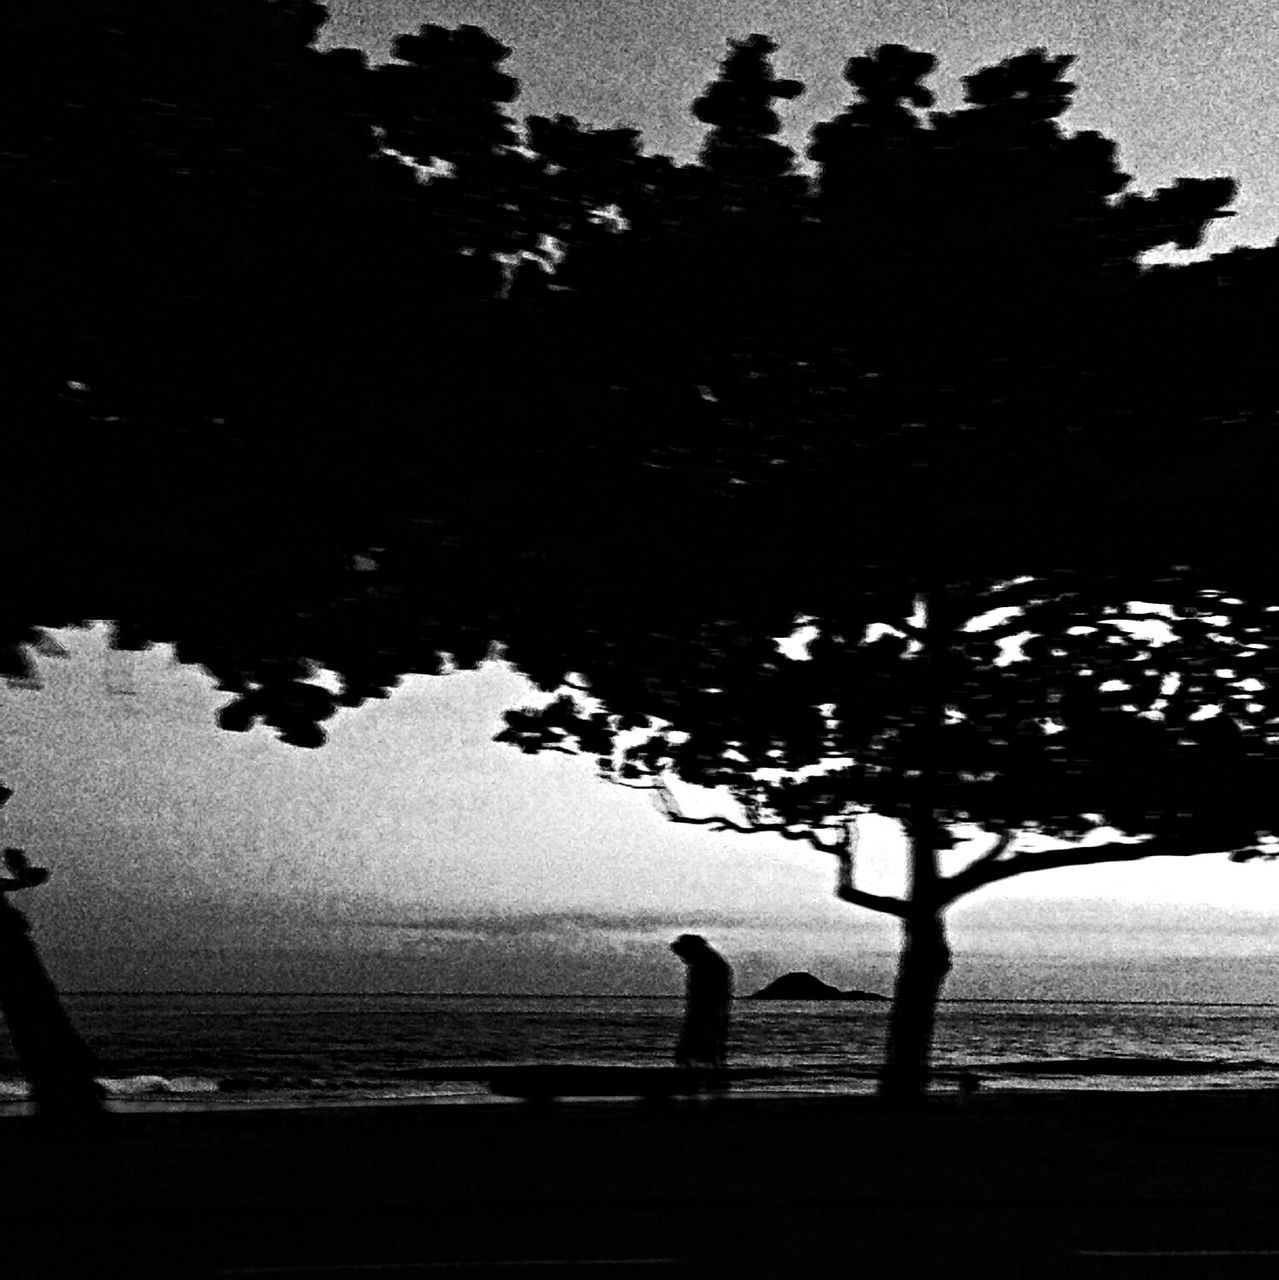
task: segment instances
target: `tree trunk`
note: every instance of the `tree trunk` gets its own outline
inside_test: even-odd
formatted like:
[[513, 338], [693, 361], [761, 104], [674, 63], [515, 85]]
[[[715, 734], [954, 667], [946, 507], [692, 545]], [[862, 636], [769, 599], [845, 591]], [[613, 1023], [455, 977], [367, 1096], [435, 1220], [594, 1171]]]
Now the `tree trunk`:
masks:
[[6, 1021], [21, 1070], [29, 1082], [40, 1119], [46, 1126], [75, 1129], [101, 1123], [106, 1117], [100, 1089], [95, 1079], [95, 1058], [74, 1029], [29, 935], [29, 927], [23, 914], [0, 898], [0, 1011]]
[[911, 908], [903, 919], [903, 941], [880, 1088], [881, 1096], [908, 1099], [920, 1097], [926, 1090], [937, 1003], [951, 964], [943, 916], [944, 905], [939, 896], [939, 851], [952, 843], [950, 833], [940, 824], [936, 811], [939, 739], [943, 729], [951, 663], [950, 644], [956, 620], [946, 590], [936, 585], [917, 597], [923, 611], [922, 650], [919, 656], [921, 683], [921, 717], [916, 733], [916, 772], [909, 816], [904, 826], [910, 844], [908, 899]]
[[903, 942], [889, 1026], [885, 1063], [880, 1080], [880, 1096], [897, 1099], [920, 1098], [926, 1090], [930, 1072], [930, 1059], [937, 1004], [951, 965], [951, 952], [947, 941], [944, 919], [940, 911], [922, 911], [903, 920]]

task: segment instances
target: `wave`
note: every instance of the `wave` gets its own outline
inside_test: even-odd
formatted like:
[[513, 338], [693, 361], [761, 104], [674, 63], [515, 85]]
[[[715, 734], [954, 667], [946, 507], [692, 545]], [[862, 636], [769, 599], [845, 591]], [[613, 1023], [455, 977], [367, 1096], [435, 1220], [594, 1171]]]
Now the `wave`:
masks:
[[[123, 1077], [97, 1077], [97, 1082], [108, 1097], [126, 1098], [143, 1096], [208, 1094], [217, 1092], [219, 1086], [216, 1080], [198, 1076], [163, 1076], [156, 1074], [140, 1074]], [[30, 1085], [19, 1077], [0, 1078], [0, 1103], [25, 1101], [31, 1097]]]
[[[286, 1098], [317, 1103], [341, 1098], [398, 1100], [487, 1096], [491, 1070], [468, 1063], [464, 1068], [396, 1065], [370, 1071], [317, 1072], [304, 1068], [247, 1070], [224, 1074], [138, 1072], [134, 1074], [97, 1077], [109, 1099], [141, 1102], [167, 1100], [216, 1106]], [[1154, 1055], [1114, 1056], [1092, 1056], [974, 1062], [937, 1061], [935, 1068], [940, 1075], [968, 1073], [991, 1082], [1022, 1079], [1031, 1087], [1048, 1087], [1048, 1080], [1163, 1079], [1229, 1077], [1242, 1083], [1248, 1075], [1279, 1078], [1279, 1060], [1226, 1058], [1206, 1059]], [[774, 1067], [745, 1068], [742, 1087], [769, 1092], [842, 1092], [878, 1076], [876, 1063], [811, 1064], [799, 1070]], [[0, 1076], [0, 1107], [30, 1100], [30, 1088], [19, 1076]]]
[[[261, 1074], [234, 1076], [218, 1079], [192, 1075], [167, 1076], [145, 1073], [122, 1077], [98, 1077], [97, 1081], [109, 1099], [128, 1100], [202, 1097], [212, 1102], [210, 1095], [241, 1095], [245, 1096], [284, 1095], [372, 1097], [391, 1098], [413, 1096], [430, 1097], [487, 1092], [478, 1082], [414, 1080], [405, 1072], [405, 1079], [395, 1080], [383, 1076], [326, 1078], [288, 1074]], [[31, 1099], [31, 1088], [25, 1080], [13, 1077], [0, 1078], [0, 1105], [25, 1102]]]
[[217, 1081], [199, 1076], [181, 1076], [167, 1077], [151, 1073], [117, 1078], [99, 1077], [98, 1082], [109, 1096], [127, 1097], [152, 1094], [196, 1094], [217, 1092], [219, 1086]]
[[1149, 1056], [1113, 1057], [1100, 1056], [1094, 1057], [1012, 1061], [980, 1064], [967, 1068], [976, 1074], [1113, 1076], [1162, 1076], [1230, 1074], [1250, 1072], [1279, 1071], [1279, 1062], [1257, 1059], [1217, 1059], [1197, 1060]]
[[416, 1095], [426, 1096], [484, 1092], [481, 1081], [488, 1078], [478, 1072], [459, 1077], [447, 1072], [408, 1069], [388, 1071], [366, 1076], [318, 1076], [287, 1073], [245, 1073], [224, 1077], [216, 1082], [217, 1091], [230, 1094], [254, 1094], [288, 1092], [391, 1096]]

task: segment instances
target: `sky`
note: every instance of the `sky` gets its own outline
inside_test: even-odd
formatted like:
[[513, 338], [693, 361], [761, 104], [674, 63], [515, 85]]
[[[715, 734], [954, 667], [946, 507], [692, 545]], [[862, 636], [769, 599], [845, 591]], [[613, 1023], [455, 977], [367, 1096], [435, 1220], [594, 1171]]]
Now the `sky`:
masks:
[[[804, 967], [837, 985], [890, 991], [896, 940], [894, 922], [835, 901], [829, 858], [772, 837], [739, 838], [666, 823], [643, 794], [602, 784], [587, 762], [553, 754], [532, 758], [491, 742], [503, 709], [531, 698], [531, 687], [505, 667], [408, 680], [390, 700], [340, 712], [321, 751], [287, 748], [263, 728], [242, 736], [217, 731], [213, 712], [223, 699], [200, 670], [175, 666], [167, 649], [107, 657], [102, 630], [56, 633], [72, 656], [42, 661], [43, 691], [0, 687], [0, 775], [17, 793], [0, 817], [0, 837], [53, 869], [50, 883], [21, 897], [55, 979], [66, 989], [530, 991], [676, 993], [683, 971], [666, 946], [676, 932], [701, 931], [733, 959], [742, 991]], [[848, 55], [894, 41], [937, 53], [939, 107], [959, 105], [960, 76], [1034, 45], [1075, 54], [1076, 105], [1062, 120], [1067, 129], [1097, 128], [1120, 142], [1120, 160], [1142, 190], [1181, 176], [1228, 174], [1240, 180], [1239, 216], [1213, 228], [1205, 251], [1279, 236], [1275, 142], [1279, 137], [1279, 26], [1263, 0], [1240, 0], [1211, 13], [1195, 0], [1031, 4], [1016, 0], [899, 0], [858, 5], [840, 0], [334, 0], [322, 44], [359, 46], [384, 59], [393, 35], [427, 22], [481, 24], [515, 49], [507, 67], [524, 85], [513, 114], [569, 112], [594, 125], [639, 125], [650, 149], [692, 159], [701, 133], [688, 106], [714, 76], [728, 37], [764, 32], [778, 40], [777, 73], [805, 81], [809, 92], [782, 108], [792, 145], [849, 99], [840, 71]], [[1016, 878], [961, 902], [950, 917], [957, 960], [947, 991], [957, 997], [1273, 999], [1279, 980], [1279, 864], [1168, 858]], [[902, 844], [890, 825], [868, 819], [861, 852], [863, 887], [892, 891]]]
[[439, 0], [328, 0], [331, 21], [321, 34], [320, 45], [361, 47], [376, 61], [387, 60], [392, 37], [427, 23], [481, 25], [514, 50], [504, 67], [522, 83], [513, 116], [571, 114], [592, 125], [640, 127], [649, 150], [693, 159], [704, 128], [691, 117], [691, 103], [715, 76], [728, 39], [764, 32], [780, 45], [774, 60], [778, 75], [800, 79], [808, 92], [778, 107], [788, 130], [782, 138], [801, 154], [812, 122], [830, 117], [850, 101], [852, 91], [840, 75], [848, 57], [884, 43], [900, 43], [936, 54], [939, 64], [929, 81], [943, 110], [962, 104], [961, 77], [1033, 46], [1078, 55], [1068, 77], [1078, 86], [1063, 128], [1099, 130], [1119, 143], [1119, 161], [1138, 189], [1148, 190], [1182, 176], [1232, 176], [1241, 184], [1234, 218], [1215, 222], [1200, 253], [1161, 252], [1156, 259], [1195, 257], [1240, 244], [1271, 244], [1279, 234], [1279, 172], [1273, 162], [1279, 131], [1279, 25], [1267, 0], [1235, 0], [1214, 9], [1192, 0], [795, 0]]
[[[16, 793], [0, 816], [0, 843], [20, 846], [53, 873], [49, 883], [19, 897], [55, 979], [64, 989], [187, 990], [501, 991], [675, 994], [683, 971], [666, 946], [679, 931], [701, 932], [731, 958], [744, 992], [793, 969], [807, 969], [837, 985], [889, 993], [897, 938], [893, 921], [835, 901], [831, 858], [770, 835], [741, 837], [667, 823], [644, 794], [599, 781], [588, 761], [557, 754], [530, 757], [492, 741], [504, 708], [535, 700], [534, 689], [503, 664], [439, 677], [409, 677], [390, 699], [337, 713], [326, 746], [314, 752], [285, 746], [262, 727], [242, 736], [217, 730], [214, 710], [227, 699], [200, 669], [176, 665], [167, 645], [134, 655], [111, 654], [101, 627], [52, 632], [69, 656], [38, 659], [43, 689], [0, 687], [0, 776]], [[1279, 865], [1202, 857], [1061, 870], [1009, 880], [962, 901], [950, 914], [957, 964], [947, 991], [955, 997], [1270, 1000], [1279, 986]], [[865, 819], [858, 882], [872, 892], [901, 889], [901, 841], [891, 823]], [[683, 795], [689, 813], [710, 813], [706, 797]]]

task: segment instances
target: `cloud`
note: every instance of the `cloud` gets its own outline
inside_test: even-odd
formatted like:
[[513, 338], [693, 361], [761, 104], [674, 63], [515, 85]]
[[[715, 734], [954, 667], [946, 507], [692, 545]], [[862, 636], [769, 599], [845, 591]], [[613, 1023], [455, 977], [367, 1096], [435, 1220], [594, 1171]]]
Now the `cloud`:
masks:
[[736, 913], [696, 912], [679, 913], [646, 911], [614, 912], [564, 910], [474, 914], [431, 914], [369, 919], [351, 922], [375, 930], [391, 930], [442, 938], [449, 937], [485, 940], [538, 937], [568, 938], [579, 934], [618, 935], [647, 939], [651, 936], [684, 932], [733, 930], [783, 923], [765, 916]]
[[1165, 902], [1136, 903], [1119, 900], [1073, 899], [1007, 902], [976, 899], [960, 904], [952, 914], [952, 937], [958, 949], [974, 952], [1001, 953], [1013, 958], [1024, 955], [1094, 957], [1177, 956], [1230, 957], [1274, 953], [1279, 947], [1272, 912], [1222, 906], [1210, 903], [1188, 904]]
[[670, 911], [544, 910], [509, 912], [443, 913], [347, 916], [342, 926], [352, 938], [363, 937], [364, 944], [399, 952], [407, 950], [435, 954], [448, 947], [501, 949], [509, 952], [538, 948], [553, 952], [648, 953], [664, 957], [668, 942], [682, 932], [701, 933], [717, 946], [742, 952], [847, 956], [895, 947], [896, 923], [888, 918], [845, 909], [835, 912], [798, 915], [785, 911]]
[[585, 955], [635, 957], [646, 954], [667, 961], [667, 943], [681, 932], [702, 932], [721, 944], [741, 941], [752, 931], [775, 937], [777, 929], [742, 915], [712, 913], [614, 912], [560, 910], [472, 915], [446, 914], [389, 918], [383, 917], [349, 922], [346, 927], [370, 945], [396, 954], [472, 956], [478, 963], [484, 954], [526, 955], [534, 968], [542, 962], [533, 957]]

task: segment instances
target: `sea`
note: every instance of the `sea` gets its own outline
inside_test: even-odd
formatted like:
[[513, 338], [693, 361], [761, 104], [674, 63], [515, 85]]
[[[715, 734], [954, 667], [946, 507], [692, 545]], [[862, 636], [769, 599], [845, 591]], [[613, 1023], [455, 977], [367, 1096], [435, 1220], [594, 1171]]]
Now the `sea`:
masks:
[[[100, 1062], [100, 1077], [113, 1109], [125, 1111], [333, 1106], [401, 1102], [452, 1104], [499, 1101], [480, 1079], [449, 1080], [448, 1073], [505, 1064], [668, 1065], [683, 1011], [680, 998], [495, 995], [349, 994], [129, 994], [96, 992], [64, 994], [68, 1014]], [[939, 1010], [933, 1064], [938, 1071], [974, 1073], [985, 1091], [1241, 1089], [1279, 1087], [1279, 1005], [944, 1001]], [[743, 998], [734, 1004], [730, 1050], [731, 1065], [748, 1073], [734, 1083], [734, 1091], [760, 1095], [872, 1093], [886, 1035], [888, 1005], [876, 1002], [761, 1002]], [[27, 1113], [32, 1107], [6, 1037], [0, 1032], [0, 1116]]]

